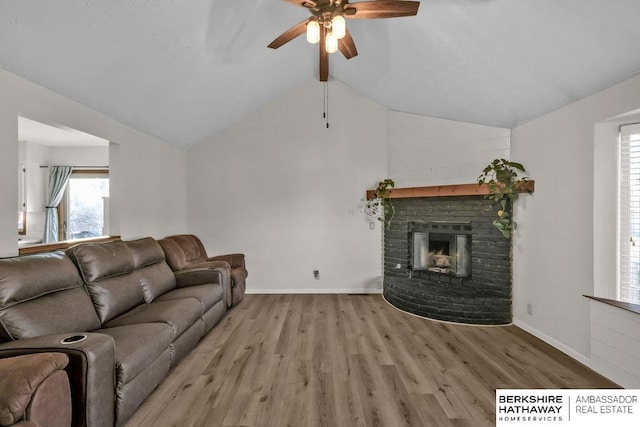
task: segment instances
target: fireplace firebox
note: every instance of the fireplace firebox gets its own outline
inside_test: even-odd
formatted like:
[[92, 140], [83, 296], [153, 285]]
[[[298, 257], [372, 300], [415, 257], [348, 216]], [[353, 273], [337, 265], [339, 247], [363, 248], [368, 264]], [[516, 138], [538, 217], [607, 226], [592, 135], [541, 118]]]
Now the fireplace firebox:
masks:
[[469, 277], [471, 274], [471, 236], [467, 234], [421, 231], [414, 231], [410, 240], [412, 243], [412, 249], [411, 268], [415, 271], [425, 271], [451, 275], [458, 277]]

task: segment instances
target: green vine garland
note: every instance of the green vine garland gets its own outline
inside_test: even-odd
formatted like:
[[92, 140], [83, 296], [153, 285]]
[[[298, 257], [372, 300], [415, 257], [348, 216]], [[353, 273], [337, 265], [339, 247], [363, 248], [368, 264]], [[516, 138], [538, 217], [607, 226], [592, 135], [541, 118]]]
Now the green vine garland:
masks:
[[377, 188], [373, 191], [375, 198], [367, 200], [363, 208], [363, 212], [368, 216], [376, 219], [384, 223], [387, 230], [395, 213], [395, 209], [389, 198], [390, 192], [390, 188], [394, 188], [395, 184], [393, 180], [388, 178], [379, 182]]
[[505, 238], [511, 238], [513, 231], [513, 225], [512, 216], [513, 204], [518, 197], [523, 188], [523, 184], [527, 182], [528, 178], [519, 176], [525, 172], [525, 167], [520, 163], [514, 162], [503, 159], [496, 159], [486, 167], [478, 178], [478, 184], [481, 185], [486, 183], [491, 193], [485, 197], [500, 204], [500, 208], [497, 213], [498, 218], [493, 221], [494, 227], [499, 230]]
[[388, 178], [378, 183], [377, 187], [374, 191], [376, 198], [380, 199], [383, 207], [383, 217], [379, 219], [384, 222], [386, 228], [388, 229], [393, 218], [395, 214], [395, 209], [389, 197], [391, 187], [392, 189], [395, 185], [395, 183], [392, 179]]

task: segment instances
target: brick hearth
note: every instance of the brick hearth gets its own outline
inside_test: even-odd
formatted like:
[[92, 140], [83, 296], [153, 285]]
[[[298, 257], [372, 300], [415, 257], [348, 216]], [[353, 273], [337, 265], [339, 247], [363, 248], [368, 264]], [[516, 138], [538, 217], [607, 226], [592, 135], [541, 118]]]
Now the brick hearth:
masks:
[[[509, 242], [493, 227], [492, 222], [496, 216], [496, 207], [482, 196], [461, 196], [393, 199], [396, 212], [389, 229], [385, 230], [384, 257], [384, 295], [388, 302], [405, 311], [434, 319], [475, 324], [506, 324], [511, 322], [511, 284]], [[464, 223], [471, 225], [471, 277], [464, 278], [423, 271], [410, 270], [411, 251], [410, 246], [411, 232], [428, 224], [441, 222]]]

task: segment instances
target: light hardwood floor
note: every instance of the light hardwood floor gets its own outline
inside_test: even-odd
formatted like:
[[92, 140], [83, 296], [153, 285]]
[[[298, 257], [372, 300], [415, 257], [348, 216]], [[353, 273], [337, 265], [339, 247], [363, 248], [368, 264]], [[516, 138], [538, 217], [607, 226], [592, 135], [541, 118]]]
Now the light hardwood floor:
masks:
[[385, 426], [493, 426], [495, 422], [495, 388], [610, 388], [616, 385], [515, 326], [487, 327], [453, 325], [414, 317], [389, 306], [380, 295], [247, 295], [171, 373], [138, 410], [126, 426], [293, 426]]

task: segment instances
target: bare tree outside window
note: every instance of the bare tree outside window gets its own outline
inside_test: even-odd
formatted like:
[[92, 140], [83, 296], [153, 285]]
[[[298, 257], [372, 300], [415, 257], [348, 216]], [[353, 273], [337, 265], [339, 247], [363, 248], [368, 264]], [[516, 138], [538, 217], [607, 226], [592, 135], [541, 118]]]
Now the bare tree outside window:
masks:
[[68, 238], [73, 239], [102, 236], [104, 224], [104, 197], [109, 197], [109, 181], [108, 177], [97, 176], [87, 177], [74, 177], [72, 176], [68, 184], [69, 210], [68, 214], [67, 231]]

